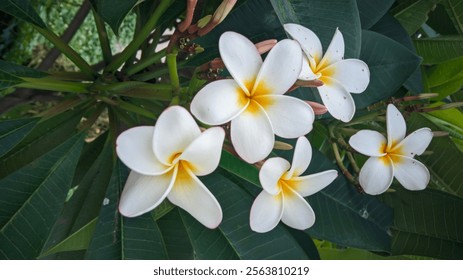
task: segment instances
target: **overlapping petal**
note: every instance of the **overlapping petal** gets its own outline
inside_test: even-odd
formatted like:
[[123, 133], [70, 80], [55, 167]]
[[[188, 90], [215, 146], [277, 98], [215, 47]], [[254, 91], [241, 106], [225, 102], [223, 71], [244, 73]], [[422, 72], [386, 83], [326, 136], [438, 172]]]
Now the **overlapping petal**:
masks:
[[276, 158], [271, 158], [266, 161], [263, 165], [259, 173], [259, 179], [262, 185], [263, 189], [267, 192], [272, 195], [276, 195], [280, 192], [279, 181], [286, 171], [287, 172], [290, 167], [290, 163], [285, 159], [278, 157], [274, 157]]
[[272, 125], [273, 132], [277, 135], [284, 138], [296, 138], [309, 133], [312, 129], [315, 116], [312, 108], [308, 104], [301, 100], [290, 96], [280, 95], [267, 95], [254, 98], [260, 104], [262, 104], [266, 107], [263, 107]]
[[258, 74], [262, 64], [262, 59], [256, 47], [249, 39], [238, 33], [229, 31], [222, 34], [219, 40], [219, 49], [221, 57], [227, 69], [235, 80], [245, 92], [249, 95], [251, 89], [247, 89], [247, 84], [254, 82]]
[[271, 123], [262, 107], [253, 100], [246, 110], [237, 117], [231, 121], [231, 138], [234, 147], [239, 156], [248, 163], [254, 163], [263, 159], [270, 154], [274, 144], [274, 134]]
[[219, 127], [214, 127], [206, 130], [190, 144], [180, 156], [179, 160], [187, 161], [192, 172], [196, 175], [203, 176], [212, 173], [217, 167], [220, 161], [221, 151], [225, 135], [225, 133], [223, 129]]
[[211, 228], [216, 228], [220, 223], [222, 219], [222, 211], [218, 202], [214, 196], [194, 174], [183, 164], [178, 164], [178, 171], [174, 185], [168, 195], [169, 201], [185, 210], [206, 227]]
[[283, 214], [281, 219], [283, 223], [295, 229], [304, 230], [312, 226], [315, 222], [315, 214], [313, 210], [306, 200], [297, 193], [290, 189], [285, 192], [284, 201]]
[[167, 165], [172, 164], [173, 160], [182, 153], [191, 142], [201, 134], [201, 132], [197, 124], [187, 110], [179, 106], [172, 106], [165, 110], [159, 117], [155, 126], [153, 136], [153, 149], [156, 156], [161, 162]]
[[302, 63], [302, 54], [301, 49], [297, 42], [287, 39], [285, 39], [276, 44], [271, 50], [264, 61], [257, 77], [252, 91], [255, 96], [271, 94], [274, 95], [281, 95], [287, 92], [290, 87], [293, 86], [298, 77], [301, 72]]
[[333, 182], [337, 177], [339, 173], [335, 170], [328, 170], [322, 172], [300, 177], [296, 177], [291, 179], [287, 181], [289, 186], [303, 197], [309, 196], [323, 189]]
[[304, 53], [302, 60], [301, 72], [300, 73], [298, 79], [301, 80], [305, 80], [309, 81], [317, 79], [322, 75], [320, 73], [316, 74], [314, 74], [310, 66], [310, 64], [309, 60], [305, 54]]
[[120, 134], [116, 142], [116, 152], [123, 163], [131, 169], [141, 174], [148, 175], [157, 175], [162, 174], [168, 171], [169, 167], [159, 161], [154, 154], [152, 143], [154, 127], [152, 126], [141, 126], [129, 129]]
[[362, 187], [367, 194], [376, 195], [380, 194], [386, 191], [391, 184], [394, 176], [394, 169], [393, 164], [389, 157], [385, 156], [386, 157], [370, 157], [365, 163], [360, 172], [359, 177], [359, 182]]
[[389, 104], [387, 108], [386, 116], [387, 132], [387, 143], [388, 141], [387, 149], [389, 150], [403, 140], [406, 134], [406, 124], [404, 119], [402, 115], [398, 109], [393, 105]]
[[132, 171], [129, 176], [124, 187], [119, 204], [119, 212], [126, 217], [135, 217], [150, 211], [159, 205], [166, 197], [172, 188], [177, 171], [177, 169], [174, 169], [169, 172], [158, 176], [150, 176], [142, 175]]
[[394, 156], [394, 175], [401, 185], [407, 189], [415, 191], [425, 189], [430, 180], [430, 175], [429, 171], [424, 164], [412, 158], [403, 156]]
[[322, 69], [327, 66], [335, 63], [343, 59], [345, 46], [343, 37], [339, 29], [336, 29], [335, 33], [323, 57], [317, 66], [318, 69]]
[[364, 91], [367, 87], [370, 81], [370, 73], [368, 65], [364, 62], [360, 60], [356, 59], [344, 59], [346, 60], [341, 60], [325, 68], [323, 72], [329, 73], [331, 78], [336, 80], [345, 87], [345, 89], [351, 93], [360, 93]]
[[380, 133], [376, 131], [370, 130], [361, 130], [352, 136], [349, 140], [349, 144], [352, 148], [361, 153], [368, 156], [380, 157], [385, 155], [385, 149], [387, 142], [385, 137]]
[[322, 86], [317, 88], [324, 104], [327, 108], [329, 112], [333, 117], [342, 121], [346, 122], [350, 121], [353, 117], [355, 113], [355, 104], [353, 99], [349, 92], [337, 81], [333, 79], [326, 77], [322, 77], [322, 80], [325, 84]]
[[291, 165], [291, 169], [289, 170], [285, 176], [285, 179], [290, 179], [294, 177], [298, 177], [306, 171], [311, 161], [312, 157], [312, 148], [309, 141], [304, 137], [299, 137], [296, 144]]
[[270, 194], [263, 190], [256, 198], [254, 201], [250, 211], [250, 226], [253, 231], [261, 233], [267, 232], [271, 230], [276, 227], [280, 220], [282, 216], [283, 212], [283, 203], [282, 194], [275, 196]]
[[229, 79], [221, 80], [210, 83], [200, 90], [196, 95], [191, 104], [190, 108], [193, 115], [202, 122], [209, 125], [219, 125], [228, 122], [237, 116], [246, 108], [250, 101], [245, 95], [235, 80]]
[[416, 155], [421, 155], [426, 149], [429, 145], [432, 139], [433, 135], [432, 131], [428, 128], [422, 128], [415, 131], [403, 139], [398, 145], [394, 147], [393, 152], [396, 151], [405, 156], [412, 157]]
[[284, 24], [284, 30], [288, 33], [290, 37], [299, 42], [300, 46], [309, 59], [310, 58], [316, 61], [320, 61], [322, 58], [322, 47], [321, 43], [319, 39], [314, 32], [307, 28], [298, 24], [287, 23], [289, 24]]

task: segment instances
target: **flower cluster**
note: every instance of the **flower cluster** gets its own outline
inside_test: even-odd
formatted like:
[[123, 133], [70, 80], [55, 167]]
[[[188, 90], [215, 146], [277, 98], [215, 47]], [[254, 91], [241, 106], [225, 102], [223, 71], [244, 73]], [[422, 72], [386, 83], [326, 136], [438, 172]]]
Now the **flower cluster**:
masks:
[[[308, 80], [315, 84], [328, 111], [335, 118], [348, 123], [355, 113], [355, 104], [350, 93], [362, 93], [369, 84], [369, 69], [365, 63], [356, 59], [344, 59], [344, 42], [340, 31], [336, 30], [333, 40], [323, 56], [321, 42], [312, 31], [300, 25], [287, 24], [283, 27], [294, 40], [285, 39], [273, 44], [264, 62], [257, 47], [249, 40], [236, 32], [225, 32], [219, 39], [220, 61], [230, 73], [231, 78], [214, 81], [203, 87], [194, 97], [190, 105], [191, 114], [183, 107], [173, 106], [165, 110], [159, 117], [155, 126], [134, 127], [123, 132], [117, 139], [117, 155], [132, 170], [124, 188], [119, 205], [120, 214], [129, 217], [138, 216], [155, 208], [166, 198], [172, 203], [184, 209], [207, 228], [216, 228], [223, 218], [220, 205], [214, 196], [197, 177], [212, 173], [218, 166], [226, 133], [222, 127], [212, 127], [201, 131], [193, 116], [200, 122], [209, 126], [227, 125], [234, 150], [243, 160], [251, 164], [263, 161], [269, 156], [275, 145], [275, 135], [287, 139], [297, 139], [291, 164], [283, 158], [275, 157], [266, 160], [261, 166], [259, 177], [263, 190], [256, 198], [250, 210], [250, 228], [258, 233], [272, 230], [281, 221], [291, 227], [302, 230], [311, 227], [315, 221], [314, 212], [304, 197], [314, 194], [329, 185], [339, 175], [335, 169], [304, 176], [312, 157], [312, 148], [305, 135], [312, 130], [315, 117], [311, 103], [285, 94], [295, 86], [299, 80]], [[421, 154], [433, 136], [429, 129], [422, 129], [405, 138], [405, 122], [400, 114], [391, 104], [387, 114], [388, 135], [387, 144], [385, 138], [377, 132], [364, 130], [359, 132], [350, 139], [351, 146], [361, 153], [371, 156], [360, 173], [360, 182], [367, 193], [378, 194], [386, 190], [394, 176], [408, 189], [423, 189], [429, 180], [427, 169], [412, 157]], [[314, 105], [318, 112], [326, 107]]]

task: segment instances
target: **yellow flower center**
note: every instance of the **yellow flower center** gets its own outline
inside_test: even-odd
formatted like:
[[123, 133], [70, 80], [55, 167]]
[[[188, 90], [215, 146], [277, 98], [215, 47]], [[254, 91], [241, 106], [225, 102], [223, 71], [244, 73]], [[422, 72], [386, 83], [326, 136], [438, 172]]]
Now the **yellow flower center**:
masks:
[[241, 89], [239, 86], [237, 89], [237, 93], [239, 97], [238, 100], [239, 106], [243, 107], [249, 104], [245, 112], [255, 114], [259, 112], [259, 105], [264, 109], [273, 104], [273, 100], [266, 96], [271, 92], [271, 89], [266, 85], [264, 81], [260, 81], [255, 87], [255, 80], [249, 80], [245, 82], [245, 86], [249, 93], [249, 94]]
[[399, 156], [403, 154], [401, 147], [397, 147], [397, 143], [393, 143], [389, 149], [387, 143], [383, 143], [380, 148], [380, 153], [383, 153], [387, 154], [385, 155], [380, 158], [385, 165], [389, 165], [391, 161], [396, 164], [401, 162], [402, 160]]

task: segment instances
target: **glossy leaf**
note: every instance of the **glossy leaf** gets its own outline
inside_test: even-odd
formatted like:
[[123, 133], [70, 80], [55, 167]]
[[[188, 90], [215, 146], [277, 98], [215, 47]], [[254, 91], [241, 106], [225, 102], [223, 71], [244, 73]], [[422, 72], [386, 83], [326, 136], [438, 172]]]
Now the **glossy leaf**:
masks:
[[32, 130], [36, 123], [37, 123], [38, 119], [32, 118], [30, 119], [22, 119], [8, 120], [0, 121], [0, 157], [9, 151], [17, 144]]
[[394, 223], [392, 227], [393, 240], [392, 249], [392, 254], [403, 254], [420, 255], [438, 258], [460, 259], [463, 258], [463, 223], [461, 218], [461, 214], [463, 210], [463, 199], [453, 196], [437, 190], [428, 189], [423, 191], [413, 192], [400, 188], [394, 192], [389, 192], [382, 195], [383, 201], [394, 208]]
[[325, 50], [326, 50], [332, 38], [336, 28], [339, 28], [344, 37], [346, 49], [345, 54], [345, 58], [358, 58], [360, 53], [361, 39], [361, 29], [359, 12], [358, 12], [356, 0], [335, 0], [331, 1], [317, 0], [270, 0], [279, 19], [282, 24], [289, 23], [298, 23], [312, 30], [320, 39]]
[[463, 84], [463, 56], [456, 59], [451, 60], [431, 67], [426, 72], [427, 79], [426, 80], [429, 93], [430, 92], [434, 92], [440, 95], [432, 100], [442, 100], [446, 97], [458, 91], [462, 88]]
[[2, 0], [0, 3], [0, 10], [22, 20], [35, 25], [41, 28], [46, 28], [46, 25], [34, 9], [29, 0]]
[[126, 218], [121, 216], [118, 211], [118, 205], [120, 196], [128, 174], [128, 170], [118, 161], [113, 171], [111, 178], [105, 197], [106, 198], [101, 209], [94, 235], [86, 254], [86, 259], [167, 259], [166, 248], [160, 231], [158, 226], [149, 213], [135, 218]]
[[388, 11], [395, 1], [393, 0], [356, 0], [359, 12], [361, 23], [362, 29], [369, 29], [385, 15]]
[[450, 60], [463, 56], [463, 36], [441, 36], [434, 38], [426, 38], [413, 40], [418, 54], [423, 57], [423, 64], [438, 64]]
[[139, 0], [90, 0], [90, 2], [93, 6], [96, 11], [100, 16], [111, 28], [116, 35], [118, 34], [119, 28], [123, 20], [126, 16], [132, 9]]
[[368, 64], [370, 71], [370, 83], [368, 87], [363, 93], [359, 94], [353, 95], [357, 108], [363, 108], [393, 95], [418, 67], [420, 63], [420, 58], [415, 54], [402, 45], [391, 39], [374, 32], [364, 30], [362, 34], [362, 50], [360, 58]]
[[0, 205], [2, 205], [0, 215], [0, 259], [32, 259], [37, 257], [41, 252], [49, 233], [66, 198], [83, 143], [82, 135], [76, 135], [35, 161], [6, 177], [0, 181]]
[[6, 61], [0, 60], [0, 90], [2, 89], [9, 88], [24, 81], [20, 77], [39, 78], [47, 76], [47, 74], [34, 69], [19, 65]]
[[429, 12], [434, 8], [437, 3], [442, 0], [405, 0], [400, 2], [392, 11], [395, 17], [402, 25], [406, 30], [409, 35], [413, 34], [427, 21]]

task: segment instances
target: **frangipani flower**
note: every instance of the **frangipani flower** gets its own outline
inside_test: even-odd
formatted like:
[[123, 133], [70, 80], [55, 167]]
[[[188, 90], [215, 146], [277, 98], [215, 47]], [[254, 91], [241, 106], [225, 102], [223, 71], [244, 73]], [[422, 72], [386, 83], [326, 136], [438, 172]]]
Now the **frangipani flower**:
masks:
[[297, 141], [291, 166], [287, 160], [279, 157], [269, 158], [263, 165], [259, 173], [259, 177], [263, 190], [257, 197], [252, 206], [250, 214], [250, 223], [251, 229], [257, 232], [267, 232], [273, 229], [277, 225], [280, 220], [287, 225], [294, 228], [302, 230], [309, 228], [315, 223], [315, 214], [311, 207], [303, 197], [311, 195], [321, 190], [327, 186], [336, 178], [338, 174], [336, 170], [330, 170], [306, 176], [301, 176], [309, 166], [312, 155], [312, 150], [309, 141], [304, 137], [300, 137]]
[[381, 194], [387, 190], [391, 184], [394, 177], [407, 189], [412, 190], [423, 190], [429, 182], [430, 178], [429, 172], [425, 165], [412, 158], [416, 155], [421, 155], [426, 149], [432, 140], [433, 134], [429, 128], [422, 128], [415, 131], [406, 137], [406, 124], [404, 118], [395, 106], [391, 104], [387, 106], [387, 114], [386, 118], [387, 126], [387, 140], [383, 135], [378, 132], [370, 130], [362, 130], [358, 132], [350, 138], [349, 143], [354, 149], [361, 153], [370, 157], [366, 162], [362, 168], [359, 175], [359, 180], [360, 184], [366, 193], [373, 195]]
[[274, 145], [274, 134], [286, 138], [296, 138], [306, 134], [311, 131], [314, 119], [314, 113], [311, 107], [303, 101], [293, 97], [283, 95], [295, 82], [300, 72], [302, 53], [297, 42], [287, 39], [279, 42], [272, 48], [264, 63], [253, 43], [243, 36], [234, 32], [226, 32], [220, 37], [219, 47], [222, 60], [233, 78], [215, 81], [207, 85], [197, 93], [191, 104], [191, 113], [202, 122], [211, 125], [219, 125], [231, 121], [231, 139], [234, 147], [239, 156], [249, 163], [254, 163], [263, 159], [269, 155]]
[[313, 80], [317, 79], [322, 81], [324, 85], [317, 88], [324, 104], [333, 117], [342, 121], [347, 122], [351, 120], [355, 113], [355, 103], [350, 93], [361, 93], [367, 88], [370, 78], [370, 72], [367, 64], [360, 60], [356, 59], [343, 59], [344, 53], [344, 42], [343, 37], [340, 31], [336, 29], [334, 36], [325, 54], [323, 56], [321, 42], [317, 36], [309, 29], [297, 24], [285, 24], [284, 27], [287, 33], [295, 40], [299, 42], [304, 53], [302, 68], [299, 79], [304, 80]]
[[129, 217], [139, 216], [155, 208], [167, 197], [169, 201], [185, 210], [205, 226], [211, 228], [217, 227], [222, 219], [222, 210], [216, 199], [196, 176], [206, 175], [212, 172], [217, 168], [220, 158], [222, 146], [225, 134], [223, 129], [218, 127], [210, 128], [201, 133], [200, 129], [193, 118], [187, 110], [179, 106], [174, 106], [165, 110], [160, 116], [155, 126], [145, 126], [135, 127], [125, 131], [118, 137], [116, 151], [122, 162], [132, 170], [126, 183], [120, 201], [119, 210], [122, 215]]

